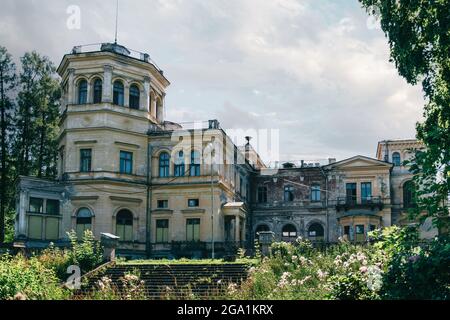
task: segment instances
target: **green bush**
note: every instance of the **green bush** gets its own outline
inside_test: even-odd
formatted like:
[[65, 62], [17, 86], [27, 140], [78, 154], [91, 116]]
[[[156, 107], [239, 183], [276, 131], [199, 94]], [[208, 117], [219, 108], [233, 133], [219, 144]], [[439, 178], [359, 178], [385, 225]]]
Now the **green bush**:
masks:
[[60, 285], [59, 280], [54, 270], [47, 268], [35, 257], [28, 259], [20, 255], [15, 256], [5, 255], [0, 258], [0, 299], [33, 299], [46, 300], [63, 299], [68, 297], [68, 291], [64, 290]]
[[38, 255], [36, 255], [36, 259], [47, 269], [52, 269], [61, 282], [65, 281], [67, 277], [67, 268], [73, 264], [71, 256], [68, 250], [62, 250], [64, 249], [55, 248], [51, 243], [50, 247], [44, 250]]
[[91, 230], [86, 230], [81, 241], [79, 241], [77, 237], [76, 232], [72, 230], [72, 231], [68, 233], [72, 247], [69, 253], [71, 264], [78, 265], [83, 273], [90, 271], [100, 264], [103, 260], [103, 256], [102, 249], [98, 241], [96, 241], [94, 236]]
[[389, 260], [383, 278], [383, 285], [381, 289], [381, 294], [384, 299], [433, 299], [446, 300], [450, 299], [450, 242], [448, 237], [439, 237], [427, 243], [420, 243], [418, 239], [418, 230], [416, 226], [411, 226], [401, 229], [397, 227], [388, 228], [374, 235], [378, 240], [377, 247], [385, 253]]

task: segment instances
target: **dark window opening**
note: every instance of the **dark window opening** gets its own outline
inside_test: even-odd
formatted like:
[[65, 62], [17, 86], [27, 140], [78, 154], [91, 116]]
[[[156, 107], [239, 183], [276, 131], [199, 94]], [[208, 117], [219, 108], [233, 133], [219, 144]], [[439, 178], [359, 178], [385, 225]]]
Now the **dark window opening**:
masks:
[[286, 201], [290, 202], [294, 200], [294, 192], [293, 194], [294, 188], [291, 186], [285, 186], [284, 189], [284, 201]]
[[96, 79], [94, 83], [93, 98], [93, 103], [101, 103], [102, 101], [102, 82], [100, 79]]
[[124, 106], [124, 87], [121, 81], [115, 81], [113, 85], [113, 103], [116, 105]]
[[188, 202], [188, 207], [198, 207], [199, 205], [199, 199], [189, 199]]
[[140, 92], [139, 88], [135, 85], [131, 85], [130, 88], [129, 98], [129, 102], [130, 108], [135, 109], [139, 109], [140, 99]]
[[81, 149], [80, 152], [80, 172], [89, 172], [91, 171], [92, 151], [91, 149]]
[[132, 174], [132, 170], [133, 166], [132, 161], [133, 163], [133, 153], [131, 152], [124, 151], [120, 151], [120, 173], [127, 174]]

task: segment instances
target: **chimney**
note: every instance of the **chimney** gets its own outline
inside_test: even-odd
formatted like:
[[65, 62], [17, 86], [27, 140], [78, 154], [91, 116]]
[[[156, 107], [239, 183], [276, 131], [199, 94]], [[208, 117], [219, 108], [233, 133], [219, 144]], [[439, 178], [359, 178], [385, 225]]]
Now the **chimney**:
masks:
[[328, 158], [328, 163], [331, 164], [336, 162], [336, 158]]

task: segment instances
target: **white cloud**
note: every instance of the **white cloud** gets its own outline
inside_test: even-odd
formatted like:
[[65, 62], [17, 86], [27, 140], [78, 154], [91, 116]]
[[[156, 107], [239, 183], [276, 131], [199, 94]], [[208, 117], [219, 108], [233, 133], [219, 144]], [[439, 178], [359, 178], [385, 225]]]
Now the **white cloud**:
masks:
[[[401, 137], [413, 137], [415, 122], [421, 118], [423, 101], [420, 89], [407, 85], [388, 61], [389, 53], [387, 42], [380, 30], [367, 27], [367, 15], [356, 0], [344, 3], [331, 1], [298, 0], [225, 0], [221, 1], [183, 0], [121, 0], [119, 23], [119, 42], [133, 49], [149, 52], [172, 83], [167, 92], [167, 117], [171, 120], [183, 122], [193, 120], [218, 118], [224, 127], [280, 128], [281, 152], [285, 159], [295, 157], [315, 158], [333, 156], [341, 158], [357, 154], [374, 156], [377, 140]], [[0, 43], [17, 56], [29, 50], [36, 50], [52, 57], [56, 64], [75, 45], [88, 43], [112, 41], [114, 37], [114, 6], [108, 1], [47, 0], [27, 2], [3, 0], [0, 15]], [[80, 4], [82, 16], [82, 30], [70, 31], [65, 26], [67, 5]]]

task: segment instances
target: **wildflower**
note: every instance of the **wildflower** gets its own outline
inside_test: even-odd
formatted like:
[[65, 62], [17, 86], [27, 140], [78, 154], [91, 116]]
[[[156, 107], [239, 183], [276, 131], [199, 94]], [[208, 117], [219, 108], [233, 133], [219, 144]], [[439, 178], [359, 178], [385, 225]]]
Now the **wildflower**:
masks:
[[366, 273], [368, 269], [366, 266], [361, 266], [363, 267], [360, 267], [359, 271], [363, 273]]
[[320, 279], [324, 279], [328, 274], [327, 272], [323, 272], [320, 268], [317, 272], [317, 274], [319, 278]]
[[310, 277], [312, 276], [307, 276], [298, 283], [301, 285], [302, 285], [307, 281], [312, 278]]
[[291, 275], [291, 273], [289, 272], [284, 272], [282, 275], [278, 284], [278, 287], [282, 288], [287, 286], [289, 283], [289, 278]]

